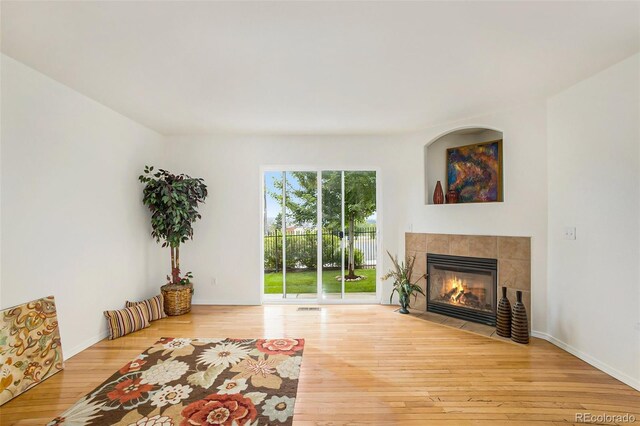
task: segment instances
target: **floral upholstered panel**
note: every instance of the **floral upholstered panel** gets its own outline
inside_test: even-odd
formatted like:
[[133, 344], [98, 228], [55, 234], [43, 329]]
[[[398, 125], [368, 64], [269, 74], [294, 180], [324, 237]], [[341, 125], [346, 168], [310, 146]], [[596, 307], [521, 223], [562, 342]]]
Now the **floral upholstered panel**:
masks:
[[49, 424], [89, 425], [175, 426], [222, 425], [228, 426], [291, 425], [304, 346], [304, 339], [209, 339], [163, 338], [153, 346], [131, 361]]
[[1, 405], [59, 371], [63, 368], [63, 361], [54, 296], [50, 296], [0, 311], [0, 405]]

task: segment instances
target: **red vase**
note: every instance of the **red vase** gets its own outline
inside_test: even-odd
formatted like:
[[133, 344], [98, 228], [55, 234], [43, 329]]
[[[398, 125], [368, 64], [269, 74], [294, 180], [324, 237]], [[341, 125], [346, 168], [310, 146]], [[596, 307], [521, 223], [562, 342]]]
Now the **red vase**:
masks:
[[452, 189], [451, 189], [447, 192], [446, 197], [446, 203], [457, 203], [458, 201], [458, 194], [456, 190]]
[[444, 195], [441, 183], [440, 181], [437, 181], [435, 189], [433, 196], [433, 203], [436, 204], [443, 204], [444, 202]]

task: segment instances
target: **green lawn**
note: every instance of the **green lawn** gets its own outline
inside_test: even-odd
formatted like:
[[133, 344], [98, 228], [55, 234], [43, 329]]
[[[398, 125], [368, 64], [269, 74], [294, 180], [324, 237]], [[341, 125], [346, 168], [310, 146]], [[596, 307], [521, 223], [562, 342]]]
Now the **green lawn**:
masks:
[[[287, 293], [316, 293], [317, 272], [312, 271], [310, 272], [287, 272]], [[361, 276], [365, 276], [365, 279], [353, 282], [345, 282], [345, 292], [349, 293], [358, 292], [370, 292], [375, 293], [376, 289], [376, 269], [359, 269], [354, 272]], [[335, 278], [340, 275], [340, 271], [332, 270], [327, 271], [323, 271], [323, 289], [325, 293], [341, 293], [341, 282]], [[265, 273], [264, 279], [265, 289], [265, 294], [282, 294], [282, 272], [277, 273]]]

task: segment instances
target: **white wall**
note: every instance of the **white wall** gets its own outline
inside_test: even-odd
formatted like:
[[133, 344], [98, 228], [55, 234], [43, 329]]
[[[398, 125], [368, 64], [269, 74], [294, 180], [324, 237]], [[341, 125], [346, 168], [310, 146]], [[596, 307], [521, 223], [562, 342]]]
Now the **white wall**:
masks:
[[[640, 107], [640, 56], [636, 55], [552, 97], [548, 103], [549, 167], [549, 258], [548, 333], [556, 343], [628, 384], [640, 389], [640, 193], [640, 131], [639, 127]], [[577, 227], [576, 241], [562, 239], [565, 226]]]
[[[546, 115], [545, 101], [539, 100], [513, 108], [436, 127], [408, 136], [412, 154], [405, 160], [404, 166], [408, 172], [404, 184], [408, 192], [404, 206], [405, 215], [398, 232], [410, 231], [414, 232], [514, 236], [530, 236], [532, 247], [531, 319], [533, 331], [546, 331], [546, 315], [547, 201], [546, 164], [547, 160]], [[425, 205], [425, 182], [423, 169], [424, 159], [424, 147], [447, 132], [456, 129], [477, 127], [494, 129], [503, 132], [503, 156], [504, 202], [494, 203]]]
[[148, 219], [141, 201], [141, 184], [136, 180], [145, 163], [154, 162], [162, 152], [162, 138], [157, 134], [4, 55], [1, 63], [2, 85], [1, 234], [1, 309], [51, 294], [56, 297], [64, 352], [67, 358], [103, 337], [107, 327], [102, 310], [122, 308], [126, 299], [136, 299], [158, 293], [158, 283], [148, 281], [150, 237]]
[[[181, 264], [184, 270], [193, 271], [196, 285], [194, 299], [195, 303], [236, 304], [259, 304], [261, 295], [260, 280], [263, 268], [259, 261], [261, 253], [260, 235], [261, 211], [261, 166], [298, 166], [303, 170], [307, 167], [379, 169], [378, 179], [382, 184], [382, 196], [383, 246], [394, 252], [404, 244], [404, 236], [397, 232], [397, 224], [400, 219], [404, 201], [403, 188], [405, 145], [401, 138], [378, 136], [373, 137], [359, 136], [336, 137], [306, 136], [267, 137], [241, 136], [213, 136], [209, 137], [175, 137], [170, 142], [170, 170], [204, 178], [209, 187], [210, 195], [201, 211], [203, 219], [195, 224], [194, 240], [185, 244], [181, 251]], [[158, 266], [157, 280], [168, 271], [168, 261], [164, 258]], [[390, 267], [386, 259], [382, 267]], [[214, 277], [217, 284], [211, 284]]]

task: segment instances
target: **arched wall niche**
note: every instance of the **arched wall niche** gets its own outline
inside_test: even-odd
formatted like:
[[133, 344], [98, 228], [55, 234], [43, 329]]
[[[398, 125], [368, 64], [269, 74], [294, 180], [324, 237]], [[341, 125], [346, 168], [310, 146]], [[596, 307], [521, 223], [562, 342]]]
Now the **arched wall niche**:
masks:
[[[424, 148], [425, 164], [424, 171], [426, 195], [425, 196], [425, 204], [433, 204], [433, 195], [437, 181], [441, 181], [443, 191], [447, 192], [447, 172], [446, 155], [447, 149], [457, 147], [499, 140], [503, 140], [503, 133], [501, 130], [482, 126], [468, 126], [450, 130], [436, 137], [427, 143]], [[503, 166], [504, 164], [504, 152], [503, 154]]]

